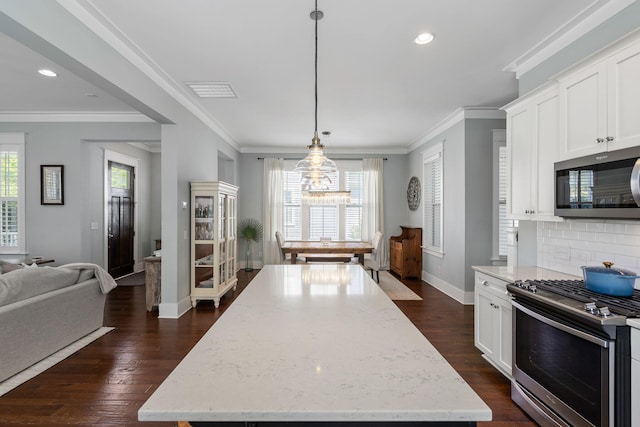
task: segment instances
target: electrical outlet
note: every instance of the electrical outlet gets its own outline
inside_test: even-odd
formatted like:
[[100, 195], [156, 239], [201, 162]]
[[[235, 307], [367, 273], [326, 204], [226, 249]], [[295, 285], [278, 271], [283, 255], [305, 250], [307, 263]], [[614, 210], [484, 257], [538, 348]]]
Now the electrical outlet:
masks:
[[91, 222], [90, 225], [90, 229], [92, 230], [96, 230], [100, 227], [99, 226], [98, 222]]

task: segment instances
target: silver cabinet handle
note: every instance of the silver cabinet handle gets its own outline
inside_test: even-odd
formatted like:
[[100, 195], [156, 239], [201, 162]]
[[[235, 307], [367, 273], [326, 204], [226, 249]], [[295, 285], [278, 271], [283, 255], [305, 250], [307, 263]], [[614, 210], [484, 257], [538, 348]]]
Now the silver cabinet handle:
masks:
[[485, 286], [489, 286], [489, 285], [488, 281], [484, 280], [483, 281], [482, 279], [481, 284]]
[[610, 142], [614, 140], [614, 137], [611, 136], [607, 136], [606, 139], [607, 142]]
[[597, 143], [601, 143], [604, 142], [604, 138], [597, 138], [596, 141]]

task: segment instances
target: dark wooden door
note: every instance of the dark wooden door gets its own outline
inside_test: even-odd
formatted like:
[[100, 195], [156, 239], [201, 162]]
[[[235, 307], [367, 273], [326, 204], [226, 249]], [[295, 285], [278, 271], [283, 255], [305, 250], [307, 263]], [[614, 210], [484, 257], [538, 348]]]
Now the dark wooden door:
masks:
[[109, 219], [108, 230], [108, 271], [113, 277], [117, 278], [133, 272], [134, 262], [134, 175], [133, 167], [118, 163], [109, 161], [109, 198], [108, 215]]

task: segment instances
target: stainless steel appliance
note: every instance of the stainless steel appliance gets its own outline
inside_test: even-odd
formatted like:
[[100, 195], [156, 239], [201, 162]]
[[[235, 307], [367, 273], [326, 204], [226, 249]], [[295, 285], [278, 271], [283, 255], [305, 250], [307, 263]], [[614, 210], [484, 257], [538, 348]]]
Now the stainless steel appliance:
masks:
[[587, 290], [582, 280], [526, 280], [508, 284], [507, 288], [513, 298], [513, 362], [512, 399], [542, 426], [630, 426], [630, 331], [626, 323], [627, 317], [640, 317], [640, 291], [635, 291], [633, 296], [624, 298], [607, 296]]
[[555, 163], [555, 215], [567, 217], [630, 218], [640, 218], [640, 147], [625, 149], [597, 154]]

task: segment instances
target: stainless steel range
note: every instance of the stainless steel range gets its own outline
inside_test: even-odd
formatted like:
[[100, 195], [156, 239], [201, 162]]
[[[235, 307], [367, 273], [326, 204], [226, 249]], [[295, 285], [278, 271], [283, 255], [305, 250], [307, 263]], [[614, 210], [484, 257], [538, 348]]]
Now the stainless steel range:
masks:
[[640, 291], [635, 291], [632, 297], [612, 297], [587, 290], [582, 280], [526, 280], [507, 284], [507, 290], [513, 295], [513, 366], [512, 399], [540, 424], [546, 426], [630, 426], [630, 331], [626, 323], [627, 318], [640, 317]]

